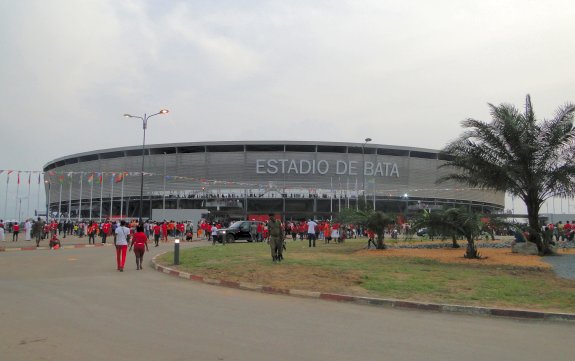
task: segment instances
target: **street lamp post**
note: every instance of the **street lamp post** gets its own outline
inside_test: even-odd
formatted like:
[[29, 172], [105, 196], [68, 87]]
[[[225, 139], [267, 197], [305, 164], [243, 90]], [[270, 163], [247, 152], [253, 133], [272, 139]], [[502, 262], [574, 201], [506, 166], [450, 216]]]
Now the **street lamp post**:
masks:
[[49, 221], [49, 212], [50, 202], [51, 188], [51, 184], [49, 180], [44, 180], [45, 184], [47, 184], [48, 188], [46, 200], [47, 200], [46, 205], [46, 223], [50, 222]]
[[362, 145], [362, 152], [363, 172], [363, 182], [362, 180], [363, 185], [364, 205], [365, 208], [367, 204], [366, 187], [366, 174], [365, 167], [365, 147], [368, 142], [372, 141], [372, 139], [370, 138], [365, 138], [365, 142]]
[[134, 116], [129, 114], [124, 114], [124, 117], [135, 118], [141, 119], [143, 123], [143, 138], [142, 151], [141, 174], [140, 194], [139, 215], [139, 223], [142, 224], [143, 208], [143, 197], [144, 175], [145, 148], [146, 131], [148, 119], [154, 116], [161, 114], [165, 114], [170, 111], [166, 109], [163, 109], [158, 112], [148, 116], [145, 113], [142, 117], [138, 116]]

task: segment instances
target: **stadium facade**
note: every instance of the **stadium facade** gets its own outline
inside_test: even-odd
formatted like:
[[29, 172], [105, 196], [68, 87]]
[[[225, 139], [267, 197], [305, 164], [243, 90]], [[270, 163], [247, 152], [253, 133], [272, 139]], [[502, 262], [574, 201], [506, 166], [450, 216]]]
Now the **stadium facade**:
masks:
[[[150, 218], [153, 209], [208, 209], [213, 215], [235, 219], [270, 213], [281, 214], [284, 219], [327, 218], [345, 208], [369, 208], [394, 213], [411, 214], [426, 208], [432, 209], [446, 205], [460, 205], [484, 212], [498, 212], [504, 209], [504, 193], [472, 188], [454, 182], [436, 183], [437, 179], [451, 170], [439, 167], [450, 157], [437, 150], [373, 144], [299, 141], [235, 141], [226, 142], [182, 143], [151, 145], [145, 146], [144, 195], [143, 218]], [[50, 210], [75, 218], [105, 218], [111, 216], [137, 217], [139, 213], [142, 147], [134, 146], [93, 151], [58, 158], [46, 164], [44, 170]]]

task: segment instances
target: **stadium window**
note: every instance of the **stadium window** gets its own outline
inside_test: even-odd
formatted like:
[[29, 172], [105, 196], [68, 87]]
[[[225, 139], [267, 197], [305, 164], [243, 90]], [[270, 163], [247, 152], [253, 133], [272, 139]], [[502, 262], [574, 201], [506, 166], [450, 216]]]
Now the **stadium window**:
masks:
[[207, 152], [243, 152], [244, 150], [244, 145], [208, 145], [206, 148]]
[[409, 151], [407, 150], [398, 149], [378, 148], [377, 150], [377, 154], [379, 155], [398, 156], [407, 156], [409, 155]]
[[288, 144], [290, 145], [286, 145], [286, 152], [315, 152], [316, 150], [316, 145], [307, 145], [299, 144], [301, 145], [295, 144]]
[[433, 159], [437, 159], [437, 153], [424, 152], [418, 151], [411, 151], [410, 153], [410, 157], [414, 158]]
[[100, 153], [100, 159], [108, 159], [119, 158], [124, 157], [124, 152], [122, 151], [118, 151], [114, 152]]
[[246, 151], [251, 152], [283, 152], [284, 150], [284, 145], [275, 145], [271, 144], [267, 145], [265, 144], [261, 145], [250, 144], [246, 145]]
[[346, 147], [344, 146], [336, 146], [322, 145], [318, 145], [317, 148], [317, 152], [321, 152], [338, 153], [346, 153]]
[[149, 150], [151, 155], [166, 154], [175, 154], [176, 152], [176, 148], [174, 147], [165, 147], [161, 148], [150, 148], [150, 150]]
[[191, 146], [187, 147], [178, 147], [177, 150], [178, 153], [183, 153], [181, 154], [188, 153], [201, 153], [206, 151], [205, 146]]

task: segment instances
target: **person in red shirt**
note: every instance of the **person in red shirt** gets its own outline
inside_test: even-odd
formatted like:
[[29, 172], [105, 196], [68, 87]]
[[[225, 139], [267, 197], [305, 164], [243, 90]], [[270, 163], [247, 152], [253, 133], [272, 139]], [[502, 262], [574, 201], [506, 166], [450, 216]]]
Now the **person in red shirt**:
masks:
[[13, 233], [13, 237], [12, 240], [13, 242], [17, 242], [18, 241], [18, 237], [20, 228], [19, 224], [17, 222], [13, 225], [12, 229]]
[[102, 226], [102, 242], [100, 243], [104, 244], [106, 243], [106, 239], [109, 234], [110, 234], [111, 228], [111, 224], [107, 218], [106, 220]]
[[89, 225], [87, 230], [88, 234], [88, 238], [89, 244], [95, 244], [95, 237], [98, 231], [98, 226], [95, 222], [91, 221]]
[[158, 247], [161, 233], [161, 229], [160, 225], [156, 222], [155, 221], [153, 228], [154, 237], [155, 247]]
[[133, 235], [130, 246], [130, 252], [133, 246], [136, 258], [137, 270], [141, 270], [142, 266], [143, 258], [145, 251], [149, 251], [147, 240], [148, 240], [144, 232], [144, 226], [138, 225], [136, 229], [136, 233]]
[[163, 242], [167, 242], [168, 240], [168, 226], [167, 222], [162, 222], [161, 227], [161, 238]]
[[52, 249], [59, 249], [61, 246], [60, 240], [58, 239], [56, 234], [54, 234], [51, 239], [49, 243], [49, 248]]
[[367, 231], [368, 239], [368, 243], [367, 248], [369, 249], [371, 244], [373, 244], [374, 248], [377, 248], [377, 246], [375, 242], [375, 232], [369, 229]]

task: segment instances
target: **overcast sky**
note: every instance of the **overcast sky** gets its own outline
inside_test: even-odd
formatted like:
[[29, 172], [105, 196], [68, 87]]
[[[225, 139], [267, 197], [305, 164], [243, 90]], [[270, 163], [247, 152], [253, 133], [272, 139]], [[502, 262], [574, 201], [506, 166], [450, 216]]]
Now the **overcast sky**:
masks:
[[0, 88], [2, 132], [0, 169], [40, 170], [44, 164], [56, 158], [90, 150], [142, 144], [141, 121], [122, 117], [124, 113], [141, 115], [169, 108], [170, 114], [151, 118], [146, 143], [234, 140], [305, 140], [359, 142], [370, 136], [374, 143], [439, 149], [461, 133], [460, 121], [468, 117], [489, 120], [487, 103], [512, 103], [521, 108], [526, 94], [530, 94], [539, 119], [551, 117], [558, 106], [575, 101], [575, 5], [572, 0], [527, 1], [406, 0], [316, 1], [227, 1], [7, 0], [0, 2]]

